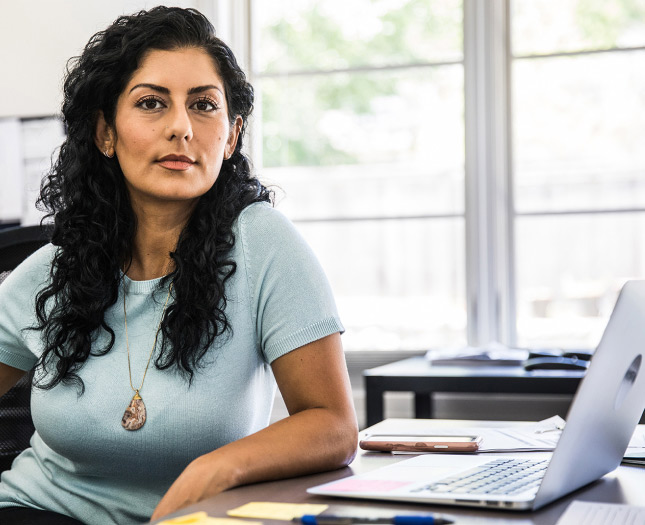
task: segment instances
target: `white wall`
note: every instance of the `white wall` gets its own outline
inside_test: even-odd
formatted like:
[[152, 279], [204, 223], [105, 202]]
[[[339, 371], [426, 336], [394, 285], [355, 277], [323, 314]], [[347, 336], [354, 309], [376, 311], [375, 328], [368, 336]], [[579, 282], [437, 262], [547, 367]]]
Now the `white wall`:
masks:
[[0, 83], [0, 117], [25, 117], [59, 115], [62, 99], [61, 90], [66, 61], [71, 57], [78, 55], [91, 36], [98, 31], [104, 29], [119, 15], [131, 13], [160, 4], [198, 8], [208, 16], [212, 13], [214, 0], [147, 1], [143, 0], [0, 0], [0, 68], [2, 79]]

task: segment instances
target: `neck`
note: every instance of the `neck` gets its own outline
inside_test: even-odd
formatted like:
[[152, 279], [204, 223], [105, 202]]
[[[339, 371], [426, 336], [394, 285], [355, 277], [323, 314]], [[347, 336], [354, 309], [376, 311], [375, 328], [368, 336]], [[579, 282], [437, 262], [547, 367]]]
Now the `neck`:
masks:
[[174, 268], [170, 253], [176, 249], [179, 237], [194, 210], [194, 205], [189, 208], [185, 206], [179, 207], [168, 205], [162, 208], [140, 207], [133, 207], [137, 220], [137, 228], [132, 248], [131, 261], [125, 268], [126, 275], [134, 280], [148, 280], [161, 277], [171, 272]]

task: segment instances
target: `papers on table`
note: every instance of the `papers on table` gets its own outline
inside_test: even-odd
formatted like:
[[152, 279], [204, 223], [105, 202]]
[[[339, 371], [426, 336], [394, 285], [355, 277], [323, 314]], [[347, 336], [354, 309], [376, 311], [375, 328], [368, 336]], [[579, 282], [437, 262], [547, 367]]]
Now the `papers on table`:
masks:
[[[418, 434], [429, 435], [435, 434], [442, 435], [477, 435], [483, 438], [478, 453], [487, 453], [530, 452], [541, 452], [554, 450], [565, 424], [564, 420], [559, 416], [555, 416], [530, 425], [506, 427], [443, 427], [433, 428], [431, 423]], [[645, 455], [645, 430], [638, 426], [629, 444], [628, 453]]]
[[481, 347], [472, 347], [432, 349], [426, 353], [426, 357], [433, 365], [440, 366], [519, 366], [528, 358], [529, 352], [525, 349], [511, 348], [496, 342], [492, 342], [485, 346]]
[[571, 503], [555, 525], [635, 525], [645, 523], [645, 507], [638, 507], [630, 505], [605, 503], [585, 502], [576, 500]]
[[556, 416], [531, 425], [518, 427], [444, 427], [433, 429], [430, 422], [428, 429], [424, 430], [424, 434], [453, 435], [477, 435], [483, 437], [478, 452], [482, 453], [523, 452], [535, 452], [552, 451], [555, 447], [565, 423], [561, 417]]
[[550, 451], [554, 449], [566, 422], [559, 416], [555, 416], [527, 427], [487, 428], [478, 434], [484, 438], [479, 450], [481, 452], [517, 452]]
[[629, 448], [624, 457], [622, 461], [622, 464], [630, 465], [645, 466], [645, 448], [633, 449], [635, 448]]

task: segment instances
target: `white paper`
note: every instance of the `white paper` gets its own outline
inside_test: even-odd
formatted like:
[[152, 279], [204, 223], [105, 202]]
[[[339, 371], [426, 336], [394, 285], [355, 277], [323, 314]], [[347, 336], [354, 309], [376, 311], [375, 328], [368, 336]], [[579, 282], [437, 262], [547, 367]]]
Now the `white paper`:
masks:
[[506, 452], [529, 451], [549, 451], [554, 450], [562, 431], [556, 430], [549, 432], [536, 432], [530, 429], [499, 428], [490, 428], [481, 433], [483, 440], [482, 444], [479, 449], [480, 452]]
[[638, 426], [635, 431], [629, 443], [628, 448], [631, 452], [636, 452], [636, 449], [643, 449], [645, 452], [645, 428]]
[[555, 525], [636, 525], [645, 523], [645, 507], [640, 507], [623, 504], [599, 503], [579, 501], [576, 500], [571, 503]]
[[492, 342], [487, 345], [480, 347], [473, 347], [469, 346], [456, 348], [449, 348], [431, 349], [427, 351], [426, 358], [434, 365], [485, 365], [489, 366], [502, 365], [520, 365], [527, 359], [529, 354], [528, 350], [524, 349], [511, 348], [496, 342]]
[[[566, 422], [560, 416], [554, 416], [545, 420], [527, 426], [499, 427], [442, 427], [433, 429], [430, 427], [424, 430], [425, 435], [436, 433], [442, 435], [475, 435], [483, 437], [478, 452], [483, 453], [532, 452], [554, 451]], [[628, 452], [637, 452], [642, 451], [645, 455], [645, 429], [638, 426], [629, 444]]]

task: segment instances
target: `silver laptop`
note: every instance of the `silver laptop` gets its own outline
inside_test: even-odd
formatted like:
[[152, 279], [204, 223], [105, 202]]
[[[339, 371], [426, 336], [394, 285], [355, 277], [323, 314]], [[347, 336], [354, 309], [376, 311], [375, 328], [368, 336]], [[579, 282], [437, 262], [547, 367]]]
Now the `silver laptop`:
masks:
[[623, 287], [603, 336], [584, 379], [581, 383], [569, 412], [566, 426], [552, 454], [518, 454], [492, 457], [480, 455], [468, 456], [425, 454], [359, 475], [353, 476], [308, 489], [308, 493], [331, 496], [498, 508], [521, 510], [536, 509], [602, 477], [619, 465], [645, 407], [645, 373], [643, 361], [645, 350], [645, 281], [629, 281]]

